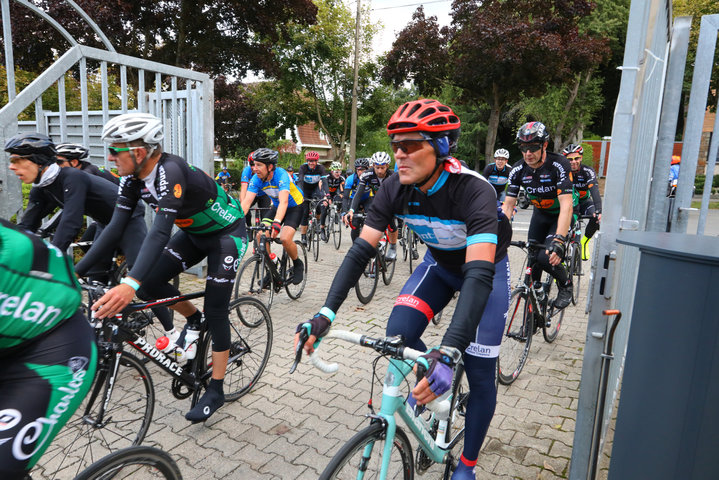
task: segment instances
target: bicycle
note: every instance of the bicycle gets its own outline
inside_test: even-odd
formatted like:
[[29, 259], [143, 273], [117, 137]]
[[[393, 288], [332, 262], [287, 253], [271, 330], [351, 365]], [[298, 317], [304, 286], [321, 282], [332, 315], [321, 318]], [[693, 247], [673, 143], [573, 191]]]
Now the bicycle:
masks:
[[[294, 300], [298, 299], [303, 292], [307, 281], [307, 253], [304, 245], [300, 241], [294, 240], [298, 250], [298, 256], [304, 263], [304, 277], [302, 282], [297, 285], [293, 284], [293, 264], [284, 248], [280, 261], [276, 260], [276, 255], [270, 253], [267, 247], [268, 243], [282, 244], [279, 238], [272, 239], [266, 235], [254, 235], [254, 242], [253, 255], [248, 258], [237, 273], [234, 290], [234, 296], [248, 295], [258, 299], [270, 310], [275, 295], [284, 287], [289, 297]], [[271, 230], [267, 225], [260, 225], [255, 227], [248, 227], [251, 236], [254, 232], [260, 233]]]
[[[376, 350], [380, 355], [373, 363], [373, 378], [377, 378], [376, 371], [378, 358], [391, 357], [384, 379], [380, 411], [376, 412], [368, 401], [370, 424], [357, 433], [340, 448], [320, 476], [320, 480], [370, 478], [394, 478], [413, 479], [415, 471], [422, 474], [435, 463], [445, 465], [442, 479], [449, 479], [457, 464], [463, 447], [464, 421], [469, 391], [462, 362], [457, 365], [451, 389], [445, 394], [427, 405], [426, 414], [419, 416], [400, 391], [402, 384], [410, 385], [408, 377], [412, 371], [413, 364], [424, 352], [405, 347], [401, 337], [373, 338], [349, 331], [331, 330], [323, 339], [327, 340], [335, 338]], [[336, 364], [326, 364], [315, 351], [309, 358], [310, 363], [326, 373], [331, 373], [337, 370]], [[415, 461], [408, 435], [397, 425], [396, 414], [402, 419], [419, 445]], [[292, 371], [300, 361], [307, 333], [303, 330]]]
[[[205, 292], [201, 291], [148, 302], [131, 303], [119, 315], [101, 320], [95, 319], [91, 310], [87, 310], [88, 320], [96, 328], [98, 349], [98, 364], [95, 379], [85, 399], [71, 419], [60, 432], [43, 456], [42, 472], [54, 472], [64, 478], [74, 478], [84, 466], [111, 452], [127, 446], [140, 444], [148, 431], [154, 410], [155, 392], [151, 375], [144, 363], [136, 356], [122, 349], [124, 345], [153, 362], [173, 378], [170, 390], [176, 399], [191, 398], [191, 407], [195, 406], [211, 377], [212, 372], [211, 347], [212, 339], [206, 322], [200, 326], [196, 357], [184, 364], [159, 350], [144, 336], [153, 317], [145, 314], [144, 310], [159, 305], [168, 306], [179, 302], [203, 297]], [[231, 344], [224, 384], [226, 402], [235, 401], [253, 388], [267, 365], [272, 345], [272, 324], [269, 312], [259, 300], [249, 297], [241, 297], [230, 302], [229, 313]], [[103, 285], [83, 285], [91, 305], [105, 293], [107, 287]], [[184, 337], [183, 333], [177, 343], [182, 344]]]
[[307, 241], [308, 245], [307, 248], [313, 255], [314, 260], [318, 262], [319, 252], [319, 248], [321, 237], [321, 229], [319, 220], [315, 212], [321, 200], [313, 197], [310, 201], [309, 210], [309, 217], [307, 232]]
[[145, 446], [131, 446], [112, 453], [102, 458], [80, 473], [74, 480], [117, 480], [137, 478], [163, 478], [167, 480], [182, 480], [182, 475], [176, 463], [168, 453], [153, 447]]
[[565, 263], [572, 282], [572, 304], [576, 305], [579, 298], [579, 294], [582, 274], [582, 252], [581, 240], [584, 229], [584, 224], [583, 220], [590, 220], [594, 215], [577, 215], [575, 224], [570, 230], [569, 235], [569, 239], [565, 256]]
[[[333, 244], [337, 250], [340, 248], [342, 235], [342, 216], [340, 212], [341, 206], [341, 197], [337, 196], [329, 207], [327, 219], [328, 227], [330, 229], [333, 239]], [[328, 231], [328, 239], [330, 233]]]
[[[386, 227], [384, 233], [377, 247], [375, 256], [370, 259], [362, 274], [355, 285], [355, 291], [359, 301], [363, 304], [369, 303], [373, 297], [379, 281], [380, 272], [385, 286], [390, 284], [394, 273], [396, 261], [387, 261], [385, 257], [389, 244], [388, 231]], [[352, 218], [352, 222], [355, 228], [361, 229], [364, 223], [365, 218], [365, 214], [355, 213]]]
[[[532, 282], [532, 269], [539, 267], [536, 262], [524, 269], [524, 281], [516, 287], [511, 294], [508, 312], [506, 317], [503, 338], [497, 363], [497, 376], [500, 384], [509, 385], [514, 382], [522, 370], [528, 357], [533, 335], [541, 328], [546, 342], [552, 343], [558, 335], [564, 315], [564, 309], [555, 309], [551, 289], [555, 279], [545, 271], [541, 281]], [[539, 251], [546, 249], [546, 245], [531, 241], [512, 241], [511, 245], [519, 247], [527, 252], [527, 258]]]

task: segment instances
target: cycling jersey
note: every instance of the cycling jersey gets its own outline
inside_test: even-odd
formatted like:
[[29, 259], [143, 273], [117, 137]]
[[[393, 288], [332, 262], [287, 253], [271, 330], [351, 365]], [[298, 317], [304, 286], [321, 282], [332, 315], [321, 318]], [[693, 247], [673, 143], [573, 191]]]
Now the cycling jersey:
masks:
[[351, 209], [355, 210], [359, 208], [360, 203], [366, 199], [365, 193], [369, 191], [369, 196], [374, 196], [380, 187], [385, 181], [393, 176], [393, 172], [387, 170], [385, 178], [380, 178], [373, 170], [369, 170], [361, 175], [358, 183], [356, 195], [353, 197]]
[[80, 161], [80, 170], [85, 172], [108, 180], [117, 185], [119, 184], [119, 176], [104, 168], [100, 168], [89, 162], [85, 161]]
[[496, 163], [491, 163], [484, 168], [483, 176], [492, 184], [496, 191], [498, 198], [504, 191], [508, 181], [509, 174], [512, 168], [509, 164], [506, 164], [502, 170], [497, 169]]
[[117, 186], [111, 182], [95, 175], [89, 175], [74, 168], [58, 168], [59, 172], [52, 182], [43, 186], [34, 186], [30, 193], [27, 209], [18, 225], [23, 229], [34, 232], [40, 227], [43, 218], [48, 215], [57, 208], [64, 209], [53, 237], [52, 243], [64, 251], [76, 237], [84, 224], [84, 214], [101, 223], [107, 224], [111, 218], [117, 194]]
[[312, 193], [316, 190], [322, 178], [327, 176], [327, 173], [323, 165], [318, 164], [314, 169], [310, 169], [309, 165], [306, 163], [301, 165], [298, 172], [298, 185], [305, 197], [310, 197]]
[[584, 165], [580, 165], [578, 172], [572, 172], [574, 188], [577, 193], [578, 193], [580, 202], [591, 201], [594, 203], [595, 211], [597, 213], [601, 213], [601, 204], [602, 206], [601, 196], [599, 193], [597, 177], [594, 171], [591, 167]]
[[[343, 200], [342, 211], [348, 211], [355, 195], [359, 184], [359, 177], [356, 172], [347, 177], [344, 187], [343, 196]], [[370, 196], [370, 192], [366, 190], [360, 198], [360, 202], [365, 202]]]
[[269, 196], [272, 202], [275, 207], [279, 206], [279, 193], [282, 191], [289, 191], [288, 207], [294, 207], [302, 204], [304, 200], [303, 193], [291, 179], [287, 171], [280, 167], [276, 167], [271, 179], [267, 181], [261, 180], [257, 175], [253, 175], [248, 186], [248, 191], [257, 194], [263, 193]]
[[323, 179], [323, 189], [325, 193], [329, 193], [332, 197], [341, 193], [340, 191], [346, 180], [341, 174], [336, 178], [330, 173], [327, 177]]
[[247, 166], [243, 168], [241, 175], [241, 183], [249, 183], [250, 180], [253, 174], [252, 168], [251, 166]]
[[[506, 196], [517, 198], [520, 187], [524, 188], [528, 198], [535, 207], [546, 212], [558, 215], [560, 210], [558, 195], [573, 194], [573, 187], [571, 169], [568, 161], [561, 155], [547, 152], [545, 160], [541, 166], [535, 170], [527, 165], [524, 161], [520, 162], [510, 171]], [[573, 204], [577, 205], [576, 195], [573, 199]]]
[[231, 176], [229, 172], [224, 171], [220, 171], [222, 172], [218, 173], [215, 179], [221, 183], [225, 183], [228, 182]]
[[[455, 272], [464, 264], [466, 247], [475, 243], [496, 243], [496, 261], [506, 256], [511, 236], [511, 226], [508, 219], [497, 208], [496, 194], [486, 179], [472, 170], [460, 165], [458, 161], [446, 162], [438, 180], [426, 194], [411, 185], [401, 185], [397, 175], [391, 175], [378, 191], [364, 224], [383, 232], [394, 214], [403, 220], [426, 244], [439, 264]], [[486, 215], [491, 210], [495, 215]]]

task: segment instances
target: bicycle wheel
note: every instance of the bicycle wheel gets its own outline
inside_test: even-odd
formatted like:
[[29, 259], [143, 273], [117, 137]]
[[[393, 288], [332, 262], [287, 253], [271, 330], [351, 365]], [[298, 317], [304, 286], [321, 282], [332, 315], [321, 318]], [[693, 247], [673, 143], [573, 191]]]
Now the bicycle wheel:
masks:
[[[356, 434], [346, 443], [342, 447], [332, 459], [320, 476], [320, 480], [336, 480], [364, 478], [364, 480], [379, 479], [382, 460], [382, 454], [386, 440], [385, 429], [381, 422], [374, 422]], [[382, 478], [410, 480], [414, 477], [414, 467], [410, 442], [403, 430], [397, 426], [393, 442], [387, 475]]]
[[320, 245], [321, 241], [320, 228], [317, 221], [315, 219], [312, 232], [314, 248], [313, 255], [314, 261], [318, 261]]
[[381, 249], [377, 256], [381, 255], [381, 258], [379, 260], [379, 265], [381, 265], [383, 283], [386, 285], [390, 284], [394, 274], [395, 269], [396, 259], [393, 261], [386, 261], [385, 256], [388, 246], [386, 243]]
[[306, 238], [307, 246], [306, 244], [307, 251], [311, 254], [313, 253], [314, 245], [314, 234], [313, 236], [314, 229], [313, 220], [310, 220], [308, 224], [307, 230], [306, 233]]
[[581, 268], [582, 264], [581, 255], [581, 247], [576, 243], [572, 242], [569, 246], [569, 249], [567, 253], [567, 258], [569, 259], [567, 267], [568, 273], [571, 277], [572, 285], [572, 305], [577, 305], [581, 283]]
[[[59, 433], [42, 458], [40, 470], [43, 477], [56, 478], [73, 478], [84, 468], [112, 452], [142, 442], [148, 430], [153, 415], [155, 398], [153, 382], [146, 367], [137, 357], [122, 351], [116, 376], [111, 376], [115, 363], [102, 360], [92, 386], [85, 399], [71, 419]], [[112, 387], [111, 397], [106, 398], [109, 387]], [[98, 416], [102, 411], [102, 419]]]
[[[254, 297], [245, 296], [231, 301], [229, 306], [230, 338], [231, 342], [228, 363], [224, 380], [225, 402], [234, 401], [249, 392], [255, 385], [265, 369], [271, 352], [273, 328], [270, 313], [263, 303]], [[207, 373], [212, 367], [212, 350], [211, 333], [207, 331], [198, 352], [199, 357], [202, 361], [201, 370]]]
[[444, 479], [449, 480], [456, 467], [463, 450], [464, 442], [466, 413], [469, 396], [469, 385], [463, 368], [460, 368], [455, 377], [452, 396], [453, 400], [451, 414], [450, 412], [451, 425], [448, 425], [445, 438], [448, 443], [449, 457], [445, 467]]
[[235, 279], [234, 294], [235, 299], [248, 295], [258, 299], [262, 302], [269, 308], [271, 307], [274, 295], [274, 280], [271, 275], [269, 267], [265, 262], [265, 258], [257, 253], [246, 260], [240, 269]]
[[98, 480], [142, 478], [152, 478], [172, 480], [181, 480], [182, 476], [178, 466], [168, 453], [153, 447], [145, 446], [132, 446], [112, 453], [94, 463], [78, 475], [74, 480]]
[[515, 289], [512, 293], [503, 336], [498, 359], [498, 379], [500, 384], [509, 385], [514, 382], [520, 373], [527, 359], [534, 331], [534, 317], [532, 310], [531, 301], [525, 287]]
[[402, 248], [403, 261], [407, 261], [408, 249], [408, 239], [410, 230], [408, 226], [404, 223], [401, 230], [401, 238], [398, 240]]
[[342, 228], [342, 224], [339, 213], [335, 209], [331, 209], [332, 216], [330, 223], [332, 229], [333, 241], [335, 248], [339, 249], [341, 244]]
[[551, 343], [557, 338], [563, 319], [566, 308], [558, 310], [553, 307], [554, 302], [553, 295], [551, 291], [552, 285], [555, 281], [546, 271], [543, 275], [544, 281], [543, 283], [548, 284], [546, 295], [548, 299], [548, 303], [546, 308], [545, 323], [541, 325], [544, 338], [546, 342]]
[[410, 274], [413, 272], [414, 267], [413, 263], [419, 261], [418, 244], [418, 237], [414, 231], [410, 230], [408, 242], [409, 268]]
[[[304, 269], [304, 273], [302, 282], [296, 285], [289, 281], [285, 281], [285, 289], [288, 295], [292, 299], [298, 299], [303, 292], [307, 281], [308, 266], [307, 255], [307, 251], [304, 245], [299, 241], [294, 241], [297, 246], [298, 258], [303, 261]], [[287, 261], [288, 263], [285, 278], [289, 278], [292, 270], [291, 261], [288, 256]]]
[[355, 285], [356, 295], [361, 303], [366, 304], [370, 302], [377, 288], [379, 276], [377, 271], [378, 267], [378, 261], [375, 254], [375, 257], [371, 258], [367, 264], [362, 274]]

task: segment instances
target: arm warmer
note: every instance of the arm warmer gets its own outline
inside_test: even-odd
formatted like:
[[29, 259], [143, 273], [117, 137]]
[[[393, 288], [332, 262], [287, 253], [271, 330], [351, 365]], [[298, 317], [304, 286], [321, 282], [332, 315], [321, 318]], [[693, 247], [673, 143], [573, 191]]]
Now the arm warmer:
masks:
[[376, 254], [376, 249], [372, 247], [370, 243], [361, 238], [357, 238], [352, 246], [347, 253], [333, 280], [325, 302], [325, 307], [336, 313], [346, 298], [350, 289], [356, 284], [369, 260]]
[[108, 225], [104, 228], [100, 235], [93, 243], [91, 247], [85, 254], [81, 260], [75, 265], [75, 270], [78, 275], [85, 276], [91, 267], [100, 261], [111, 257], [114, 250], [117, 246], [118, 241], [122, 236], [131, 215], [131, 210], [116, 208], [113, 213], [112, 219]]
[[493, 280], [495, 269], [494, 264], [487, 261], [475, 260], [462, 265], [462, 271], [464, 275], [464, 279], [453, 317], [441, 343], [443, 345], [454, 347], [464, 352], [476, 335], [476, 331], [493, 287]]
[[343, 190], [342, 199], [342, 212], [346, 212], [348, 211], [351, 204], [351, 200], [350, 198], [351, 192], [351, 188], [346, 188]]
[[602, 201], [601, 196], [599, 192], [598, 186], [595, 182], [590, 189], [590, 193], [595, 207], [595, 212], [601, 213], [602, 207]]
[[364, 194], [366, 189], [366, 185], [364, 181], [360, 181], [355, 194], [352, 200], [351, 207], [352, 210], [356, 212], [359, 207], [361, 202], [361, 198]]
[[143, 243], [136, 261], [128, 275], [141, 283], [146, 276], [153, 268], [157, 260], [161, 255], [170, 238], [176, 215], [165, 212], [159, 212], [156, 216], [149, 232]]
[[[89, 181], [85, 176], [80, 176], [79, 180], [85, 181], [73, 181], [69, 187], [65, 187], [64, 204], [62, 216], [55, 233], [52, 243], [63, 251], [66, 251], [80, 230], [83, 224], [88, 193]], [[73, 177], [64, 177], [69, 181]]]

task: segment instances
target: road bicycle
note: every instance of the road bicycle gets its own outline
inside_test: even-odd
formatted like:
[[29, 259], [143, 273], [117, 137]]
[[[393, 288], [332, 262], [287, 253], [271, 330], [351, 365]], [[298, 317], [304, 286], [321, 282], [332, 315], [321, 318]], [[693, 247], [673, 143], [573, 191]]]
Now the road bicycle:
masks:
[[315, 198], [310, 199], [309, 212], [309, 218], [307, 230], [307, 249], [312, 255], [315, 261], [318, 261], [319, 253], [319, 249], [321, 238], [321, 228], [319, 219], [315, 213], [318, 205], [322, 200]]
[[340, 248], [342, 236], [342, 229], [343, 225], [340, 211], [342, 201], [340, 196], [336, 196], [335, 199], [328, 208], [328, 214], [326, 220], [327, 224], [326, 228], [329, 228], [328, 237], [331, 231], [333, 242], [336, 249]]
[[109, 454], [91, 465], [77, 476], [74, 480], [103, 480], [146, 479], [182, 480], [182, 475], [176, 463], [168, 453], [153, 447], [145, 446], [131, 446]]
[[271, 243], [282, 244], [279, 238], [271, 238], [261, 233], [269, 232], [271, 228], [265, 225], [261, 225], [254, 227], [248, 227], [249, 234], [254, 236], [254, 242], [253, 255], [246, 260], [238, 272], [235, 280], [234, 293], [235, 298], [246, 295], [256, 298], [262, 302], [267, 308], [271, 308], [275, 293], [279, 293], [283, 286], [291, 299], [298, 299], [303, 293], [307, 280], [307, 252], [305, 246], [299, 241], [295, 240], [299, 259], [303, 261], [304, 273], [302, 282], [297, 285], [293, 284], [293, 263], [284, 249], [281, 257], [278, 261], [276, 254], [271, 253], [267, 247]]
[[[423, 415], [418, 415], [402, 390], [403, 384], [409, 390], [413, 384], [409, 379], [414, 363], [424, 352], [405, 347], [401, 337], [373, 338], [353, 332], [338, 330], [330, 330], [323, 340], [340, 339], [354, 344], [373, 349], [382, 357], [390, 358], [383, 385], [380, 411], [376, 412], [369, 401], [369, 425], [357, 433], [339, 449], [320, 476], [321, 480], [340, 479], [401, 478], [407, 480], [413, 479], [415, 472], [422, 474], [435, 464], [444, 464], [443, 474], [440, 478], [449, 479], [456, 466], [463, 448], [465, 418], [469, 389], [464, 374], [463, 363], [457, 365], [451, 389], [445, 394], [429, 404]], [[326, 364], [315, 351], [309, 358], [310, 363], [326, 373], [331, 373], [337, 370], [336, 364]], [[398, 414], [419, 446], [415, 456], [408, 436], [395, 419]], [[307, 333], [303, 330], [297, 351], [293, 371], [300, 360]], [[373, 364], [372, 379], [377, 378], [377, 359]]]
[[[355, 285], [355, 291], [358, 298], [361, 303], [366, 304], [371, 301], [376, 291], [380, 274], [385, 285], [390, 285], [394, 273], [396, 261], [387, 261], [385, 256], [389, 245], [389, 233], [386, 227], [383, 236], [380, 240], [376, 250], [377, 253], [371, 258], [365, 267], [362, 274]], [[359, 213], [355, 213], [352, 218], [352, 222], [355, 228], [361, 229], [364, 223], [365, 218], [365, 214]]]
[[401, 244], [403, 252], [403, 260], [409, 260], [409, 268], [410, 274], [413, 272], [414, 264], [419, 261], [419, 254], [418, 249], [420, 241], [419, 236], [406, 224], [404, 224], [400, 241], [398, 242]]
[[[544, 271], [541, 281], [532, 282], [532, 270], [540, 267], [536, 261], [524, 269], [523, 280], [513, 291], [511, 295], [500, 351], [497, 364], [498, 382], [504, 385], [509, 385], [514, 382], [522, 370], [527, 360], [533, 336], [541, 328], [545, 341], [549, 343], [553, 342], [557, 337], [562, 324], [565, 309], [558, 309], [554, 307], [554, 300], [552, 291], [553, 277]], [[548, 248], [543, 244], [532, 241], [512, 241], [511, 245], [523, 249], [526, 253], [527, 260], [532, 255], [536, 258], [538, 251]]]
[[584, 221], [594, 217], [591, 215], [576, 215], [576, 220], [574, 225], [570, 230], [569, 239], [565, 256], [565, 263], [568, 273], [571, 277], [572, 285], [572, 304], [576, 306], [579, 296], [582, 274], [582, 249], [581, 240], [584, 229]]
[[[119, 315], [101, 320], [94, 318], [93, 312], [86, 308], [88, 319], [96, 331], [98, 350], [98, 362], [95, 379], [84, 401], [44, 454], [38, 471], [49, 478], [74, 478], [83, 467], [116, 450], [142, 442], [149, 428], [154, 410], [155, 394], [154, 384], [146, 365], [136, 355], [124, 350], [124, 346], [155, 364], [172, 378], [171, 391], [175, 399], [191, 398], [191, 407], [195, 406], [212, 375], [212, 338], [206, 322], [201, 323], [195, 358], [187, 361], [179, 360], [170, 352], [163, 354], [145, 334], [152, 319], [144, 310], [157, 305], [168, 306], [179, 302], [203, 297], [205, 292], [201, 291], [149, 302], [131, 303]], [[224, 380], [225, 402], [235, 401], [250, 391], [256, 384], [267, 364], [272, 346], [272, 324], [270, 315], [263, 303], [252, 297], [241, 297], [230, 302], [229, 315], [231, 342], [228, 364]], [[106, 285], [83, 285], [91, 305], [107, 291]], [[184, 331], [176, 343], [184, 344]]]

